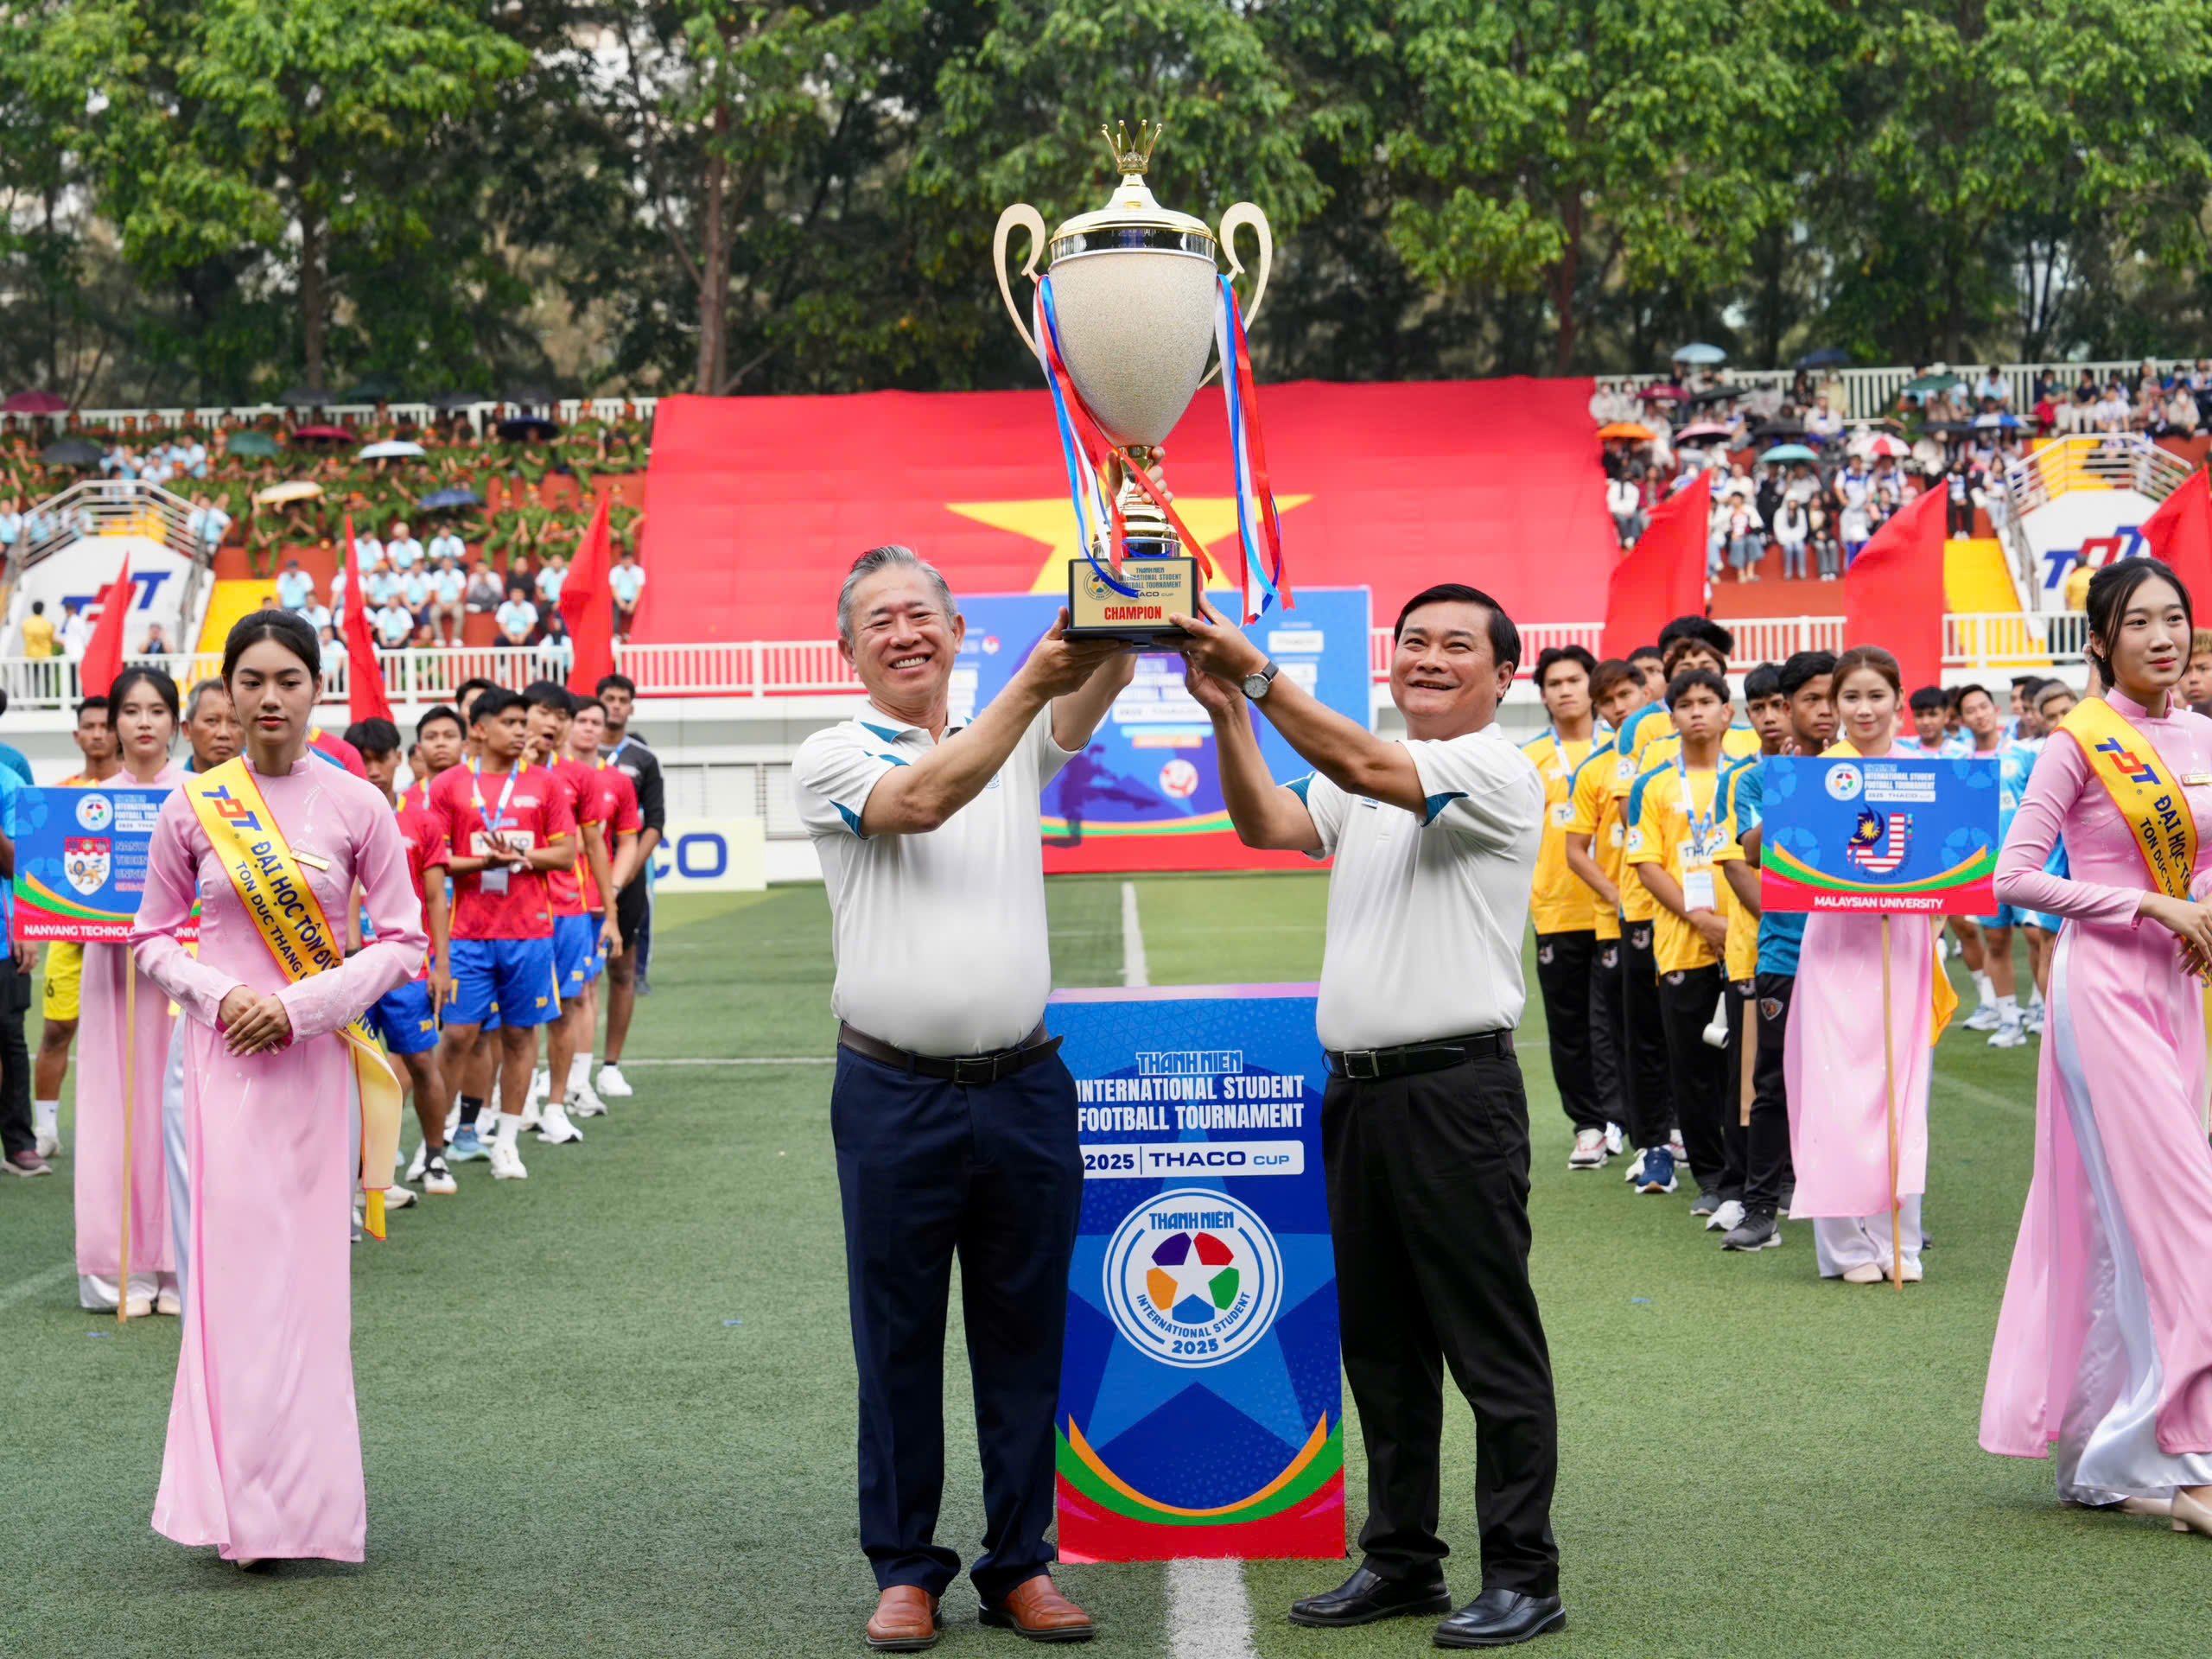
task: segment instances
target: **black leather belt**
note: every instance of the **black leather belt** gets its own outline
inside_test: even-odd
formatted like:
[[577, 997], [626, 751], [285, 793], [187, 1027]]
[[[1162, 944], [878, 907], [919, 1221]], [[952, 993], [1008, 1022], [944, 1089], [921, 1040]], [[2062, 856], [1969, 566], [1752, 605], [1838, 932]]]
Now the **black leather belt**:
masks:
[[868, 1058], [921, 1076], [969, 1086], [988, 1084], [1016, 1074], [1057, 1054], [1063, 1039], [1048, 1036], [1041, 1022], [1021, 1043], [1011, 1048], [975, 1055], [954, 1057], [929, 1056], [902, 1050], [841, 1021], [838, 1045]]
[[1332, 1075], [1354, 1080], [1381, 1080], [1441, 1070], [1477, 1058], [1511, 1058], [1515, 1052], [1510, 1031], [1500, 1030], [1365, 1051], [1329, 1051], [1325, 1057]]

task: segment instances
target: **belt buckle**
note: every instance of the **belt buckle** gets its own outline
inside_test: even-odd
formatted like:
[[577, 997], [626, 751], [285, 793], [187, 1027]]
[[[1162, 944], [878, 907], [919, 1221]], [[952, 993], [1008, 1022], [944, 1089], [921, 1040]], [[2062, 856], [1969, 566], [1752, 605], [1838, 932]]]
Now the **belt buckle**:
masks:
[[957, 1057], [953, 1059], [953, 1082], [959, 1086], [974, 1086], [991, 1084], [997, 1080], [998, 1056]]
[[1380, 1076], [1377, 1052], [1371, 1051], [1345, 1051], [1342, 1056], [1345, 1077], [1357, 1080], [1378, 1080]]

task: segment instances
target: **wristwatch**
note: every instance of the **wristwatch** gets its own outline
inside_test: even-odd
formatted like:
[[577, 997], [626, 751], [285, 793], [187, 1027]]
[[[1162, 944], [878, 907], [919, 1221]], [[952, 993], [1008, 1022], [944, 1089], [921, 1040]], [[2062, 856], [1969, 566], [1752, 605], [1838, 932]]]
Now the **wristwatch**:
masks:
[[1248, 699], [1255, 702], [1262, 700], [1268, 695], [1273, 683], [1279, 672], [1279, 665], [1268, 658], [1259, 671], [1244, 677], [1242, 683], [1242, 690]]

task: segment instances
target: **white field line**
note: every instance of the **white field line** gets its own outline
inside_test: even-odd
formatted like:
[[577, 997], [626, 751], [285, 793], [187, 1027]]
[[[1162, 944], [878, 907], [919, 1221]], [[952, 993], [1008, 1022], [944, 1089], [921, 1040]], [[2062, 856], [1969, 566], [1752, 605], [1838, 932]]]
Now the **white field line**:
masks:
[[688, 1058], [624, 1058], [621, 1066], [713, 1067], [760, 1065], [827, 1065], [835, 1064], [835, 1057], [828, 1055], [797, 1056], [710, 1057]]
[[1125, 988], [1146, 988], [1150, 985], [1148, 966], [1140, 924], [1137, 893], [1134, 882], [1125, 881], [1121, 886], [1121, 912], [1123, 953], [1122, 977]]
[[74, 1275], [76, 1272], [74, 1260], [65, 1260], [41, 1271], [29, 1275], [0, 1289], [0, 1310], [35, 1295], [52, 1286]]

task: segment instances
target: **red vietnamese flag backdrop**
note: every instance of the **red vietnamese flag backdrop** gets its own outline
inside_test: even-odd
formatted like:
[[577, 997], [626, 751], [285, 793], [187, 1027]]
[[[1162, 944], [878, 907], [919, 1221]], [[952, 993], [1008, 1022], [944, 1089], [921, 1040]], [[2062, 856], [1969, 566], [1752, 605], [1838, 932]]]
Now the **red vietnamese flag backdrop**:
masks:
[[2201, 616], [2212, 609], [2212, 475], [2200, 467], [2165, 499], [2143, 524], [2140, 531], [2152, 554], [2172, 568], [2189, 592], [2194, 610]]
[[355, 546], [353, 521], [349, 513], [345, 519], [345, 564], [349, 583], [343, 621], [347, 662], [349, 721], [354, 722], [373, 718], [392, 720], [393, 714], [376, 652], [376, 641], [368, 620], [365, 586]]
[[1886, 521], [1845, 572], [1845, 645], [1877, 645], [1890, 651], [1897, 658], [1906, 691], [1942, 682], [1945, 601], [1946, 491], [1939, 486], [1924, 491]]
[[1654, 509], [1646, 530], [1633, 550], [1619, 559], [1609, 576], [1601, 657], [1624, 659], [1630, 651], [1656, 643], [1662, 626], [1678, 617], [1706, 613], [1711, 483], [1709, 468]]
[[[882, 542], [905, 542], [941, 566], [957, 594], [1033, 592], [1047, 562], [1073, 549], [1073, 517], [1049, 398], [1037, 391], [730, 398], [666, 397], [658, 404], [640, 551], [648, 575], [634, 636], [641, 642], [831, 639], [837, 586], [854, 556]], [[1389, 625], [1406, 599], [1435, 581], [1465, 581], [1495, 595], [1518, 621], [1590, 621], [1618, 554], [1588, 405], [1594, 383], [1578, 378], [1349, 385], [1298, 381], [1260, 387], [1258, 402], [1277, 499], [1312, 498], [1282, 514], [1285, 559], [1295, 588], [1368, 586], [1377, 625]], [[1166, 476], [1180, 505], [1232, 491], [1225, 419], [1217, 386], [1202, 389], [1166, 447]], [[1057, 503], [1031, 516], [1052, 540], [989, 525], [950, 507]], [[1239, 569], [1233, 522], [1208, 544], [1226, 569]]]
[[567, 689], [580, 695], [594, 695], [600, 679], [614, 671], [610, 544], [610, 497], [601, 491], [590, 527], [579, 553], [563, 582], [558, 606], [572, 642], [573, 658]]
[[124, 666], [125, 628], [134, 594], [127, 552], [117, 577], [103, 594], [102, 607], [79, 666], [79, 683], [84, 696], [106, 696]]

